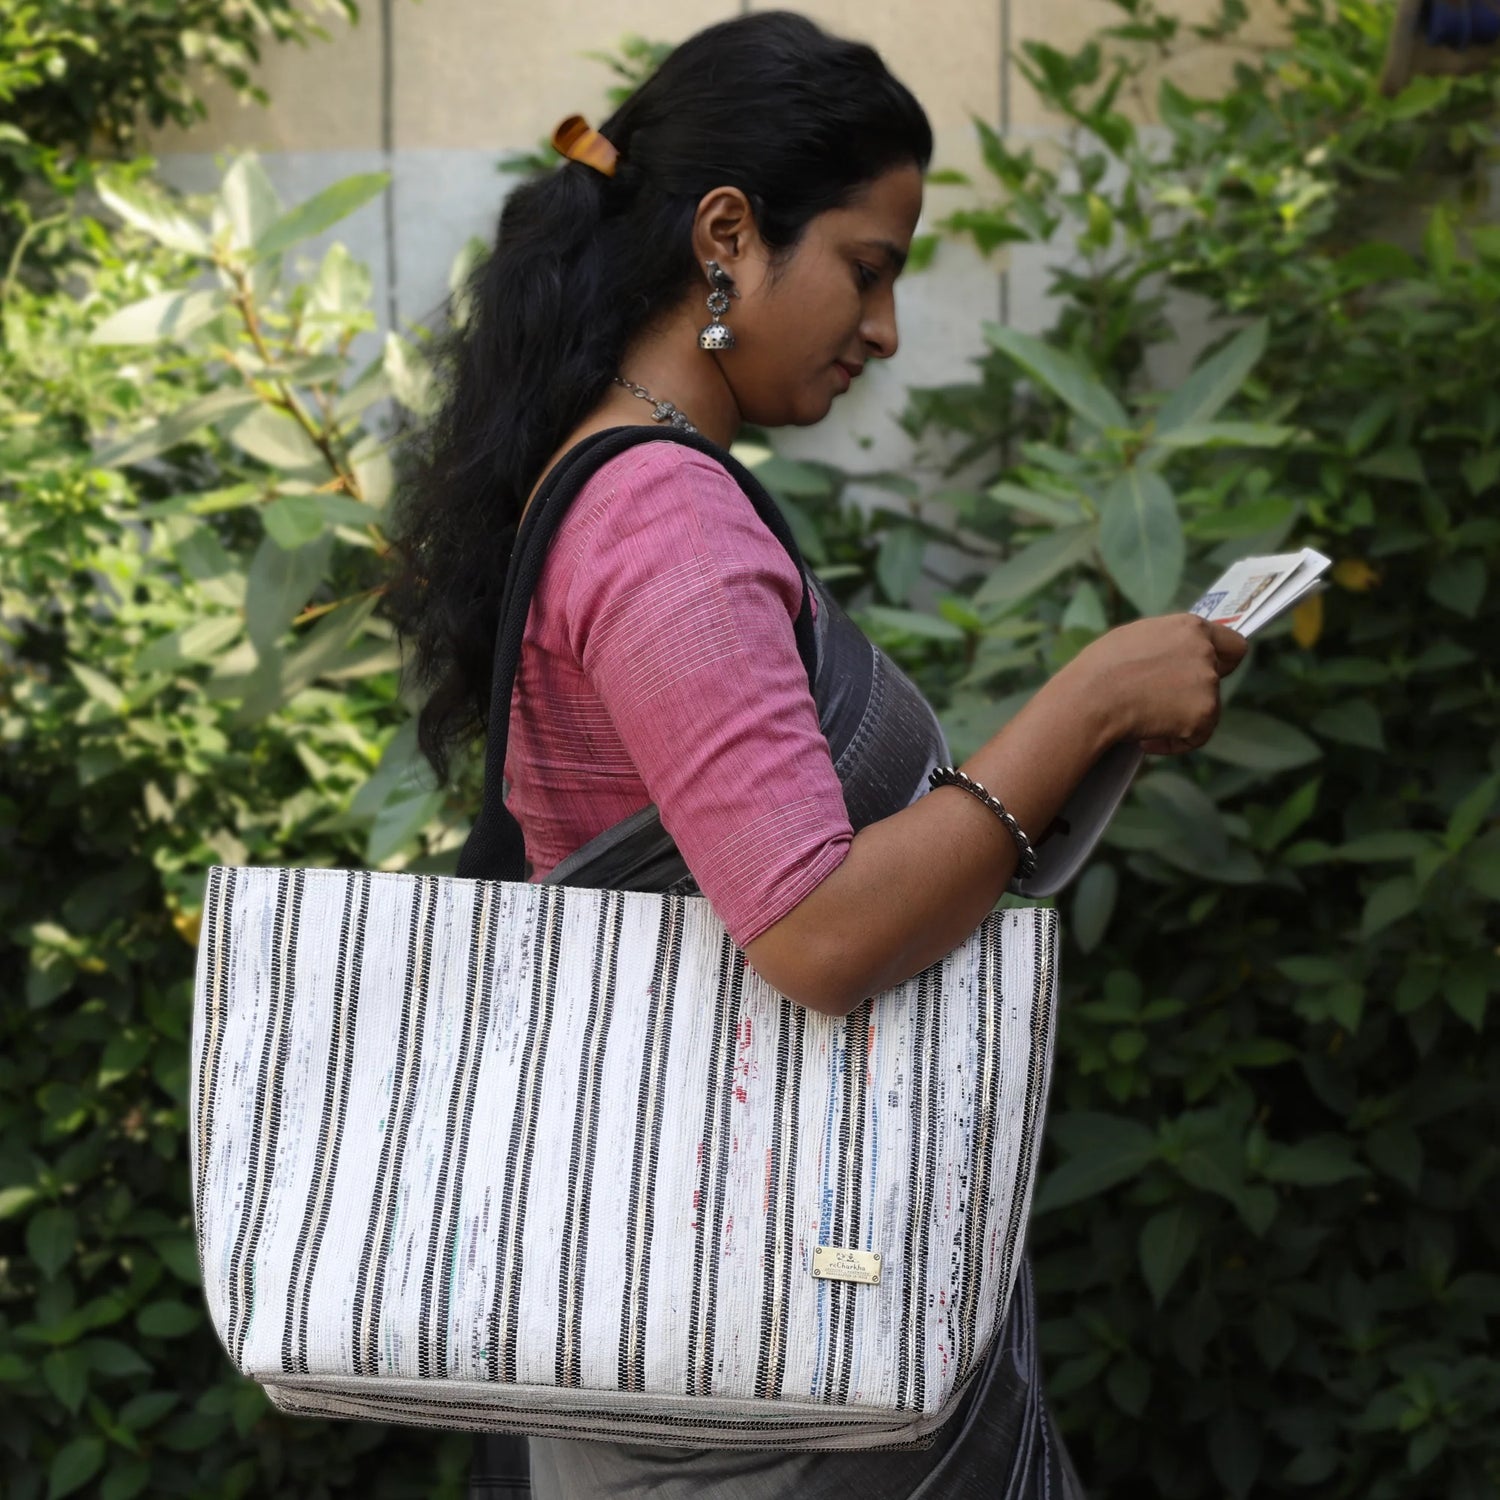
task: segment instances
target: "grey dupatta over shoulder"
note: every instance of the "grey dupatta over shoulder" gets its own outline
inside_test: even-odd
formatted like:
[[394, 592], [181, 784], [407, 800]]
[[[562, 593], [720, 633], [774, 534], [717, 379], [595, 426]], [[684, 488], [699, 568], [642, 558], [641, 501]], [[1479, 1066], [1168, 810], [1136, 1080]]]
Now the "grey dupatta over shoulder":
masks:
[[[1080, 1500], [1083, 1493], [1043, 1399], [1036, 1343], [1036, 1313], [1029, 1261], [1023, 1260], [1005, 1321], [969, 1392], [946, 1425], [921, 1444], [884, 1451], [803, 1453], [667, 1448], [637, 1444], [530, 1438], [532, 1492], [545, 1500], [589, 1500], [650, 1495], [655, 1500], [761, 1500], [794, 1495], [800, 1500], [1042, 1500]], [[799, 645], [852, 826], [856, 831], [903, 809], [927, 791], [927, 772], [948, 759], [948, 748], [936, 715], [910, 679], [857, 628], [817, 578], [804, 568], [804, 579], [818, 600], [809, 656], [806, 627], [799, 630]], [[693, 877], [651, 805], [596, 837], [548, 873], [546, 882], [606, 889], [696, 893]], [[481, 1434], [475, 1441], [470, 1500], [507, 1500], [514, 1491], [500, 1476], [515, 1473], [515, 1438]], [[660, 430], [638, 429], [641, 438], [678, 440], [720, 459], [727, 457], [705, 440]], [[576, 449], [556, 467], [559, 474], [581, 450]]]

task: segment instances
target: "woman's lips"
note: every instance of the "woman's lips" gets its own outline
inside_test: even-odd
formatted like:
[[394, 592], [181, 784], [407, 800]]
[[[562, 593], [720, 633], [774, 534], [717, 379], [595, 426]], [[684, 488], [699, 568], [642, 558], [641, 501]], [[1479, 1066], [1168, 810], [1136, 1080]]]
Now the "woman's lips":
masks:
[[842, 378], [842, 390], [847, 391], [850, 387], [852, 380], [857, 372], [841, 362], [836, 361], [833, 366], [840, 374]]

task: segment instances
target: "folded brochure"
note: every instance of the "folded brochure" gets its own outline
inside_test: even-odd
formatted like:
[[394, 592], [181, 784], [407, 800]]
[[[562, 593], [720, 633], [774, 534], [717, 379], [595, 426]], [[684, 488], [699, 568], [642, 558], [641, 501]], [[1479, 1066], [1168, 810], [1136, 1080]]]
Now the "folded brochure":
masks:
[[[1128, 740], [1112, 747], [1096, 762], [1068, 800], [1037, 849], [1038, 867], [1029, 879], [1014, 881], [1010, 889], [1030, 899], [1051, 896], [1065, 887], [1082, 868], [1118, 808], [1145, 756], [1137, 743]], [[1297, 553], [1241, 559], [1229, 568], [1194, 604], [1190, 612], [1228, 626], [1247, 637], [1311, 593], [1332, 561], [1311, 548]]]

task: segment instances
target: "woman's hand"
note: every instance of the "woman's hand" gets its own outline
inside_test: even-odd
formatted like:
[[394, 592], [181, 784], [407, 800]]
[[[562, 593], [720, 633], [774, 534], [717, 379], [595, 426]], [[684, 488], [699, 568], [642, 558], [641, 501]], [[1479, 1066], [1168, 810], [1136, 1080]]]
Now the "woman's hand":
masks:
[[1185, 613], [1145, 619], [1113, 629], [1087, 647], [1058, 676], [1072, 676], [1075, 687], [1102, 705], [1115, 739], [1136, 741], [1150, 754], [1178, 754], [1201, 746], [1212, 734], [1220, 715], [1220, 681], [1238, 666], [1249, 646], [1245, 638], [1229, 628]]

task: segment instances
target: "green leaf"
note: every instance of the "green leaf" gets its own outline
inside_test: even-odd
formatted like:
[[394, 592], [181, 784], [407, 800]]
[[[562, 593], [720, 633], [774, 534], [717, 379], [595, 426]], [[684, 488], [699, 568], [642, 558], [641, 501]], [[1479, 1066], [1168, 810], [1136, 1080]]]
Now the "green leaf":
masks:
[[1179, 844], [1195, 865], [1208, 869], [1222, 865], [1229, 857], [1228, 833], [1218, 807], [1199, 785], [1178, 772], [1165, 769], [1155, 769], [1138, 778], [1132, 791], [1150, 806], [1161, 811], [1172, 825], [1172, 841]]
[[180, 408], [149, 428], [105, 447], [96, 456], [101, 467], [116, 468], [141, 463], [184, 442], [204, 427], [225, 418], [239, 418], [259, 407], [260, 401], [252, 394], [233, 387], [212, 392]]
[[[910, 244], [905, 268], [908, 273], [915, 274], [927, 269], [931, 263], [941, 242], [941, 236], [934, 234], [920, 234], [914, 236]], [[930, 183], [934, 178], [929, 174], [927, 179]]]
[[1446, 204], [1440, 203], [1430, 209], [1423, 247], [1431, 270], [1440, 278], [1446, 278], [1452, 271], [1457, 255], [1457, 248], [1451, 211]]
[[1323, 709], [1311, 721], [1310, 727], [1319, 737], [1378, 751], [1386, 749], [1383, 728], [1377, 709], [1368, 698], [1346, 699]]
[[888, 531], [882, 541], [875, 562], [876, 578], [886, 599], [893, 605], [905, 605], [920, 577], [927, 546], [927, 537], [915, 527], [897, 526]]
[[1418, 1191], [1423, 1163], [1423, 1151], [1420, 1139], [1415, 1129], [1406, 1123], [1394, 1122], [1373, 1130], [1366, 1139], [1365, 1150], [1371, 1162], [1380, 1170], [1400, 1182], [1413, 1193]]
[[1118, 1408], [1131, 1417], [1139, 1418], [1143, 1415], [1150, 1398], [1152, 1379], [1150, 1368], [1140, 1359], [1127, 1358], [1113, 1362], [1105, 1378], [1105, 1388], [1110, 1398]]
[[1489, 995], [1494, 987], [1495, 973], [1492, 959], [1487, 955], [1471, 955], [1452, 969], [1446, 978], [1443, 987], [1443, 994], [1450, 1009], [1477, 1032], [1483, 1029]]
[[1444, 839], [1450, 849], [1457, 850], [1468, 844], [1480, 830], [1500, 794], [1500, 773], [1484, 779], [1462, 798], [1449, 819]]
[[151, 642], [136, 659], [135, 670], [142, 675], [173, 669], [186, 664], [213, 661], [243, 633], [244, 621], [237, 614], [204, 618]]
[[1419, 485], [1426, 484], [1426, 474], [1421, 455], [1414, 449], [1402, 446], [1391, 446], [1377, 451], [1362, 459], [1355, 467], [1355, 473], [1372, 477], [1399, 480]]
[[47, 1280], [51, 1280], [72, 1257], [78, 1236], [78, 1223], [76, 1214], [71, 1210], [51, 1206], [34, 1215], [27, 1224], [26, 1241], [28, 1254]]
[[1409, 280], [1421, 275], [1419, 263], [1408, 253], [1393, 243], [1367, 240], [1338, 259], [1336, 269], [1347, 283], [1353, 286], [1361, 286], [1384, 280]]
[[876, 605], [857, 611], [859, 620], [878, 630], [897, 633], [917, 638], [961, 643], [965, 638], [963, 630], [941, 617], [917, 611]]
[[332, 185], [312, 198], [296, 206], [276, 220], [256, 241], [253, 248], [256, 256], [262, 259], [281, 253], [296, 243], [324, 232], [385, 190], [390, 180], [388, 173], [379, 172], [352, 176]]
[[742, 459], [760, 482], [777, 495], [795, 498], [826, 498], [833, 492], [833, 479], [827, 470], [772, 454], [767, 450], [760, 450], [764, 456], [759, 458], [753, 453], [746, 453]]
[[1274, 772], [1292, 768], [1319, 758], [1321, 752], [1315, 742], [1294, 727], [1270, 716], [1252, 710], [1229, 707], [1224, 710], [1215, 733], [1204, 747], [1203, 753], [1218, 760], [1253, 771]]
[[141, 1431], [155, 1424], [178, 1404], [179, 1398], [175, 1391], [147, 1391], [128, 1400], [118, 1411], [118, 1420], [122, 1426], [133, 1431]]
[[1385, 830], [1357, 838], [1335, 848], [1336, 857], [1346, 861], [1360, 863], [1373, 863], [1412, 860], [1436, 847], [1430, 836], [1412, 830]]
[[258, 654], [264, 656], [272, 649], [293, 620], [303, 609], [321, 581], [332, 538], [325, 536], [293, 551], [284, 550], [270, 537], [263, 538], [252, 560], [246, 582], [246, 601], [248, 634]]
[[1372, 890], [1365, 903], [1360, 925], [1360, 937], [1367, 940], [1413, 912], [1420, 903], [1420, 891], [1414, 878], [1407, 875], [1400, 875], [1383, 881]]
[[1478, 555], [1466, 554], [1448, 559], [1437, 567], [1428, 580], [1427, 593], [1436, 602], [1468, 619], [1474, 618], [1484, 597], [1487, 579], [1484, 561]]
[[48, 1470], [47, 1500], [59, 1500], [79, 1489], [97, 1473], [104, 1463], [106, 1448], [105, 1440], [95, 1437], [79, 1437], [65, 1444], [56, 1454]]
[[91, 332], [88, 342], [94, 345], [130, 345], [151, 344], [166, 340], [183, 340], [218, 317], [228, 305], [226, 295], [217, 289], [162, 293], [118, 310]]
[[286, 494], [274, 500], [262, 510], [262, 519], [266, 532], [283, 550], [292, 551], [322, 535], [325, 529], [325, 518], [316, 494]]
[[[335, 242], [325, 254], [308, 297], [305, 326], [336, 335], [374, 327], [374, 315], [369, 306], [374, 288], [369, 268], [354, 258], [343, 244]], [[335, 365], [342, 366], [343, 360], [336, 360]]]
[[1160, 1306], [1191, 1257], [1199, 1239], [1199, 1227], [1196, 1219], [1185, 1206], [1177, 1205], [1154, 1214], [1143, 1226], [1139, 1242], [1139, 1258], [1143, 1274], [1156, 1306]]
[[163, 1263], [177, 1279], [191, 1286], [201, 1286], [201, 1276], [195, 1239], [190, 1235], [173, 1235], [154, 1240], [153, 1247]]
[[162, 1338], [177, 1338], [198, 1327], [201, 1320], [200, 1313], [196, 1308], [177, 1301], [160, 1300], [148, 1304], [140, 1309], [136, 1316], [136, 1325], [142, 1336]]
[[1023, 515], [1052, 523], [1059, 526], [1072, 526], [1080, 520], [1081, 510], [1077, 500], [1045, 494], [1013, 483], [1002, 481], [985, 491], [986, 496], [998, 504], [1020, 511]]
[[76, 661], [70, 661], [67, 665], [91, 699], [99, 703], [112, 713], [121, 713], [128, 707], [128, 700], [120, 688], [103, 673]]
[[285, 656], [263, 660], [257, 678], [247, 690], [233, 721], [238, 725], [258, 722], [289, 702], [320, 676], [341, 666], [351, 644], [373, 612], [378, 599], [372, 594], [351, 603], [347, 601], [323, 616], [311, 629], [301, 636], [295, 649]]
[[211, 252], [210, 241], [200, 225], [162, 191], [124, 182], [101, 178], [96, 185], [101, 198], [120, 217], [167, 247], [198, 257], [207, 257]]
[[1053, 393], [1086, 422], [1097, 429], [1124, 429], [1130, 426], [1129, 417], [1114, 395], [1075, 357], [1042, 340], [1003, 325], [988, 323], [983, 325], [983, 333], [989, 344], [1017, 363], [1032, 379]]
[[281, 208], [275, 189], [258, 156], [251, 151], [236, 158], [226, 173], [220, 188], [220, 201], [224, 215], [230, 227], [232, 247], [243, 250], [250, 249], [280, 216]]
[[192, 579], [207, 600], [226, 608], [238, 610], [244, 607], [247, 582], [246, 577], [209, 524], [192, 523], [190, 529], [173, 543], [173, 550], [177, 561], [186, 575]]
[[1099, 546], [1103, 561], [1117, 585], [1142, 615], [1158, 614], [1170, 603], [1180, 582], [1185, 555], [1185, 542], [1174, 494], [1159, 473], [1135, 465], [1112, 483], [1104, 498], [1099, 533]]
[[1225, 447], [1269, 448], [1283, 446], [1296, 436], [1295, 429], [1267, 424], [1243, 422], [1188, 423], [1153, 438], [1154, 445], [1172, 450], [1203, 447]]
[[436, 397], [432, 373], [425, 360], [408, 341], [391, 331], [386, 337], [384, 349], [384, 369], [394, 396], [400, 404], [419, 417], [431, 415]]
[[1241, 331], [1223, 348], [1197, 366], [1160, 409], [1155, 420], [1154, 435], [1158, 443], [1180, 429], [1211, 422], [1218, 412], [1238, 390], [1264, 351], [1267, 335], [1267, 324], [1258, 322]]
[[330, 472], [328, 460], [296, 419], [286, 412], [258, 402], [253, 410], [226, 427], [225, 435], [241, 450], [272, 468], [285, 473]]
[[1097, 1195], [1114, 1186], [1138, 1176], [1158, 1155], [1155, 1135], [1137, 1122], [1121, 1119], [1118, 1129], [1110, 1142], [1068, 1160], [1043, 1175], [1033, 1206], [1034, 1214], [1044, 1214]]
[[90, 1339], [77, 1346], [85, 1352], [91, 1368], [103, 1375], [117, 1378], [151, 1373], [152, 1366], [137, 1351], [121, 1341], [109, 1339]]
[[150, 1053], [153, 1043], [152, 1034], [135, 1028], [129, 1028], [107, 1040], [100, 1062], [97, 1084], [103, 1090], [133, 1072]]
[[1321, 777], [1315, 777], [1293, 792], [1272, 815], [1260, 831], [1257, 847], [1267, 851], [1274, 850], [1303, 825], [1316, 809], [1321, 785]]
[[41, 1196], [40, 1190], [33, 1186], [15, 1185], [0, 1190], [0, 1222], [20, 1214]]
[[132, 1500], [146, 1488], [151, 1476], [151, 1464], [145, 1459], [127, 1458], [122, 1460], [116, 1460], [100, 1485], [99, 1500]]
[[1095, 543], [1096, 531], [1092, 523], [1053, 531], [1027, 546], [997, 566], [975, 592], [972, 602], [980, 608], [1007, 605], [1027, 598], [1053, 579], [1089, 556]]
[[42, 1360], [42, 1373], [47, 1386], [68, 1411], [76, 1416], [82, 1405], [88, 1390], [89, 1361], [87, 1355], [77, 1346], [51, 1352]]
[[1299, 1186], [1325, 1186], [1368, 1176], [1368, 1170], [1354, 1159], [1350, 1142], [1342, 1137], [1326, 1135], [1289, 1145], [1272, 1145], [1261, 1166], [1261, 1173], [1269, 1181]]
[[1074, 940], [1083, 953], [1092, 953], [1104, 936], [1115, 907], [1119, 885], [1118, 875], [1113, 866], [1101, 863], [1088, 866], [1078, 881], [1073, 899], [1071, 929]]
[[1210, 1462], [1215, 1475], [1234, 1500], [1243, 1500], [1254, 1488], [1262, 1467], [1264, 1446], [1260, 1425], [1248, 1412], [1232, 1407], [1223, 1411], [1210, 1422], [1206, 1445]]
[[[1500, 901], [1500, 829], [1469, 844], [1463, 852], [1462, 864], [1463, 878], [1471, 889], [1493, 901]], [[0, 1207], [0, 1218], [4, 1217], [4, 1210]]]

